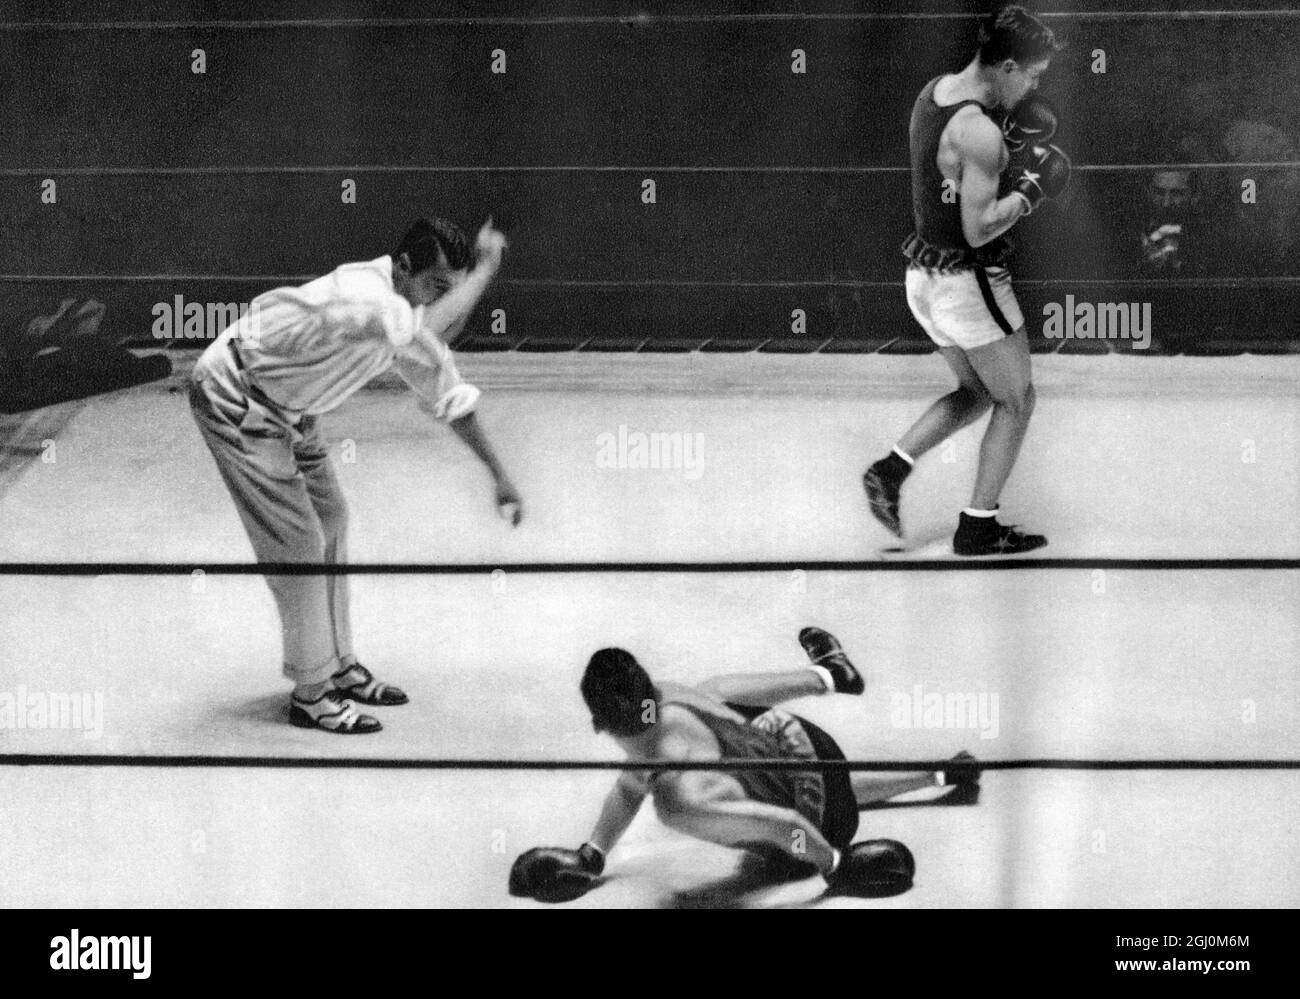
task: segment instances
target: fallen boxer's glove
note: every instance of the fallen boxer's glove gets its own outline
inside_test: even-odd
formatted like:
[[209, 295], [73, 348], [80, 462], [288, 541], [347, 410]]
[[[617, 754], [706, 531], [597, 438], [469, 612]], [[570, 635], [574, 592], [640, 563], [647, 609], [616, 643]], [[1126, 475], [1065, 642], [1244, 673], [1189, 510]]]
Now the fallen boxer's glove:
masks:
[[520, 856], [512, 866], [509, 877], [509, 893], [516, 897], [529, 897], [540, 901], [554, 903], [572, 901], [598, 885], [604, 866], [604, 854], [591, 843], [585, 843], [577, 850], [546, 847], [533, 848]]
[[911, 888], [915, 871], [915, 861], [907, 846], [890, 838], [856, 842], [844, 852], [836, 869], [827, 879], [832, 894], [871, 898], [884, 897], [900, 894]]

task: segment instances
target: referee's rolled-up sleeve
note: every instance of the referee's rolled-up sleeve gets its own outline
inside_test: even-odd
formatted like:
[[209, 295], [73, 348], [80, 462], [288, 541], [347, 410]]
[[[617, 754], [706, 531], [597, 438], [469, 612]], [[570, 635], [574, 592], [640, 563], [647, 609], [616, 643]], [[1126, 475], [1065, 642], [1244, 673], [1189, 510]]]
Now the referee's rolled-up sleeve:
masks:
[[449, 390], [431, 407], [421, 404], [422, 408], [429, 412], [436, 418], [445, 422], [449, 422], [462, 418], [475, 410], [481, 394], [478, 388], [470, 384], [461, 382]]
[[421, 409], [443, 422], [449, 422], [462, 418], [475, 410], [481, 394], [478, 388], [464, 381], [456, 367], [452, 352], [439, 339], [418, 332], [411, 342], [396, 352], [394, 364], [399, 374], [419, 397]]

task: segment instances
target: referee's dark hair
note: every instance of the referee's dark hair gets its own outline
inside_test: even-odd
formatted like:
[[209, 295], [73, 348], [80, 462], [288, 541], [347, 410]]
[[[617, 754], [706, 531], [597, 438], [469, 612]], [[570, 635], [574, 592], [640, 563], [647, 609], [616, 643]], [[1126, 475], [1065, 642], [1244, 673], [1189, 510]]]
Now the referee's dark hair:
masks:
[[979, 60], [982, 65], [994, 65], [1011, 58], [1021, 67], [1049, 58], [1063, 47], [1057, 40], [1052, 30], [1025, 8], [1010, 4], [990, 14], [981, 24], [979, 32]]
[[406, 253], [410, 262], [411, 273], [416, 274], [436, 264], [441, 251], [453, 271], [469, 267], [473, 259], [472, 246], [465, 232], [455, 223], [440, 217], [418, 219], [408, 230], [392, 254], [394, 261]]

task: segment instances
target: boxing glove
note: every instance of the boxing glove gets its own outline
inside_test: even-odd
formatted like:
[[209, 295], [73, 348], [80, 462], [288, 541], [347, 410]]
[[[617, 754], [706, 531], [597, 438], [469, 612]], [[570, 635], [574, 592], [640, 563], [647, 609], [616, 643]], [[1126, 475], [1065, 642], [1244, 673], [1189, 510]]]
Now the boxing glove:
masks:
[[534, 848], [521, 855], [512, 866], [509, 878], [509, 891], [512, 896], [528, 897], [547, 902], [565, 902], [574, 900], [595, 887], [604, 868], [604, 857], [601, 851], [588, 842], [576, 850], [546, 847]]
[[1027, 203], [1026, 215], [1045, 200], [1057, 197], [1064, 191], [1068, 183], [1071, 167], [1069, 158], [1061, 149], [1053, 145], [1031, 147], [1025, 165], [1013, 186], [1013, 191], [1020, 194]]
[[879, 839], [858, 842], [849, 847], [841, 857], [839, 865], [827, 880], [834, 894], [874, 898], [900, 894], [912, 886], [915, 869], [915, 860], [906, 846], [900, 842], [888, 839]]
[[1058, 118], [1055, 110], [1046, 99], [1036, 96], [1031, 96], [1022, 101], [1008, 112], [1002, 124], [1005, 144], [1010, 152], [1016, 153], [1032, 145], [1046, 145], [1056, 132], [1058, 125]]

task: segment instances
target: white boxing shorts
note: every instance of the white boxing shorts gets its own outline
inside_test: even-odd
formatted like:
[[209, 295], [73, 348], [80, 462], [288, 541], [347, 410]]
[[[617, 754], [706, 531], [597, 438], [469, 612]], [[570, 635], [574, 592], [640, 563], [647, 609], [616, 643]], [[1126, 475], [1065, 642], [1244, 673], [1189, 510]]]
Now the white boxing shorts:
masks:
[[1012, 288], [1010, 272], [1002, 267], [940, 271], [913, 266], [906, 270], [906, 295], [911, 312], [928, 336], [941, 348], [953, 347], [970, 350], [995, 342], [1024, 326], [1024, 319]]

